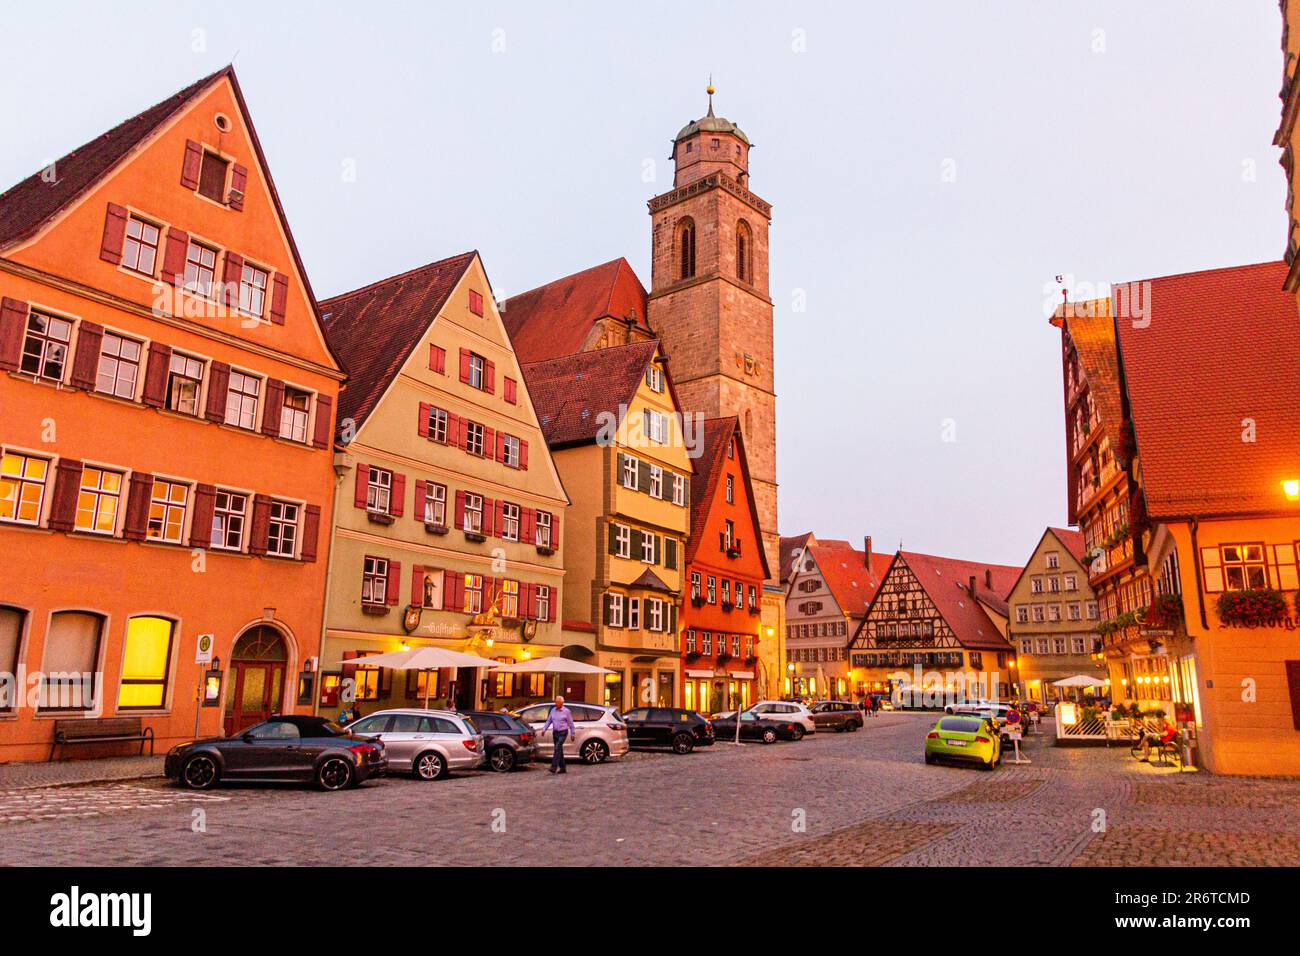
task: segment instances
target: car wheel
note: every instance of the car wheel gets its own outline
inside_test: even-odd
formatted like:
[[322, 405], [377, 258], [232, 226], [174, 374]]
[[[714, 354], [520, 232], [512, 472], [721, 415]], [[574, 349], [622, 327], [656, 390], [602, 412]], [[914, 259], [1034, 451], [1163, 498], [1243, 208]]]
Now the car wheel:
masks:
[[341, 757], [329, 757], [317, 768], [316, 781], [319, 788], [328, 791], [338, 791], [346, 788], [351, 785], [354, 779], [354, 773], [352, 765], [345, 759]]
[[425, 781], [435, 781], [447, 775], [447, 764], [442, 755], [434, 751], [426, 751], [415, 758], [412, 765], [414, 774], [418, 779]]
[[771, 728], [764, 728], [761, 735], [761, 739], [764, 744], [772, 744], [777, 742], [778, 736], [776, 731]]
[[796, 725], [792, 732], [792, 739], [796, 742], [800, 741], [805, 735], [805, 730], [800, 726]]
[[933, 753], [926, 752], [924, 756], [925, 763], [931, 765], [935, 764], [937, 762], [937, 758]]
[[189, 758], [185, 763], [180, 774], [180, 781], [186, 788], [194, 790], [208, 790], [215, 786], [220, 775], [216, 760], [207, 754], [199, 754]]
[[592, 739], [585, 742], [580, 749], [580, 757], [582, 761], [590, 765], [602, 763], [609, 758], [609, 748], [602, 740]]
[[516, 755], [512, 748], [505, 746], [500, 746], [493, 749], [489, 755], [489, 764], [492, 770], [499, 772], [508, 772], [514, 769], [516, 762]]
[[849, 728], [850, 732], [855, 732], [860, 729], [863, 725], [860, 721], [854, 720], [850, 721]]
[[991, 755], [989, 760], [980, 764], [981, 769], [987, 771], [992, 771], [996, 765], [996, 759]]
[[685, 733], [681, 733], [674, 736], [672, 743], [672, 749], [674, 753], [681, 754], [687, 754], [692, 752], [694, 748], [694, 742], [691, 736]]

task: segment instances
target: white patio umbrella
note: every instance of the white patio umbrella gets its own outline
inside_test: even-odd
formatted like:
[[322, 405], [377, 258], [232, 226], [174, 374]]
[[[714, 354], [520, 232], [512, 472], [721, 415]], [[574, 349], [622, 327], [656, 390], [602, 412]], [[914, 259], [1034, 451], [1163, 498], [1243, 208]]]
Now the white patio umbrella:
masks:
[[1054, 686], [1075, 688], [1088, 687], [1102, 687], [1106, 683], [1102, 680], [1088, 675], [1075, 675], [1059, 680], [1053, 682]]
[[[609, 674], [618, 672], [582, 662], [556, 656], [550, 656], [530, 659], [508, 664], [501, 664], [491, 667], [490, 672], [525, 673], [549, 673], [555, 675], [554, 684], [558, 684], [558, 677], [562, 674]], [[553, 691], [558, 690], [553, 684]]]
[[[488, 666], [491, 662], [481, 656], [429, 646], [352, 659], [341, 663], [369, 667], [382, 667], [398, 670], [416, 670], [423, 671], [445, 668], [471, 667], [478, 668]], [[426, 681], [424, 707], [428, 709], [428, 682]]]

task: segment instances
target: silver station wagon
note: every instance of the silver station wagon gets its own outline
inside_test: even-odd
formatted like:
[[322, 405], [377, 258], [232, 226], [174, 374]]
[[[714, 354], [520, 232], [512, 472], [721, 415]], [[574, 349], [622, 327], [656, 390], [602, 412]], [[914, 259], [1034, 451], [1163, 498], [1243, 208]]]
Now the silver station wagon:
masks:
[[[565, 741], [564, 752], [566, 759], [577, 757], [587, 764], [601, 764], [611, 757], [622, 757], [629, 751], [629, 743], [626, 722], [616, 708], [601, 705], [581, 703], [565, 703], [573, 717], [575, 732]], [[554, 733], [540, 733], [553, 707], [553, 703], [542, 703], [523, 708], [513, 715], [537, 731], [538, 760], [550, 760], [554, 751]]]
[[469, 718], [451, 711], [414, 709], [392, 709], [365, 716], [349, 724], [347, 729], [354, 733], [383, 741], [387, 757], [389, 772], [411, 772], [417, 779], [429, 781], [441, 779], [453, 770], [472, 770], [482, 765], [485, 758], [484, 737]]

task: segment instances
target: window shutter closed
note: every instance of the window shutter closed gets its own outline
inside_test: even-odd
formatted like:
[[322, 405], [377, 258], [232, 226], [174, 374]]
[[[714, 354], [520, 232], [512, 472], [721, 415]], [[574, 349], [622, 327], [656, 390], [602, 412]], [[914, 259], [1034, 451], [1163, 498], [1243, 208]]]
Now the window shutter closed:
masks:
[[364, 464], [358, 464], [356, 472], [354, 495], [354, 507], [364, 509], [367, 507], [367, 498], [369, 475], [369, 466]]
[[244, 203], [244, 195], [247, 184], [248, 172], [246, 167], [235, 163], [232, 167], [231, 176], [229, 202], [229, 208], [235, 211], [242, 211]]
[[482, 509], [483, 517], [483, 533], [488, 536], [494, 536], [496, 533], [496, 525], [495, 521], [496, 511], [496, 502], [489, 498], [484, 497]]
[[134, 472], [130, 479], [123, 535], [127, 540], [140, 541], [146, 539], [149, 509], [154, 479], [151, 474]]
[[513, 404], [517, 403], [517, 385], [516, 380], [510, 377], [504, 377], [503, 382], [503, 393], [505, 400], [509, 403]]
[[457, 447], [460, 443], [461, 419], [456, 415], [449, 412], [447, 415], [447, 431], [446, 444]]
[[485, 458], [495, 457], [495, 452], [497, 444], [497, 432], [493, 429], [485, 426], [483, 432], [483, 448], [482, 453]]
[[670, 538], [666, 538], [664, 542], [664, 565], [666, 569], [673, 570], [677, 569], [677, 543], [676, 539]]
[[194, 507], [190, 538], [190, 546], [205, 549], [210, 547], [214, 512], [216, 488], [209, 484], [200, 484], [195, 487], [194, 498]]
[[270, 311], [270, 319], [273, 324], [281, 325], [285, 323], [288, 289], [288, 279], [286, 275], [278, 272], [274, 276], [272, 282], [272, 291]]
[[429, 369], [437, 373], [445, 374], [445, 358], [446, 354], [445, 349], [430, 343], [429, 352]]
[[166, 391], [171, 355], [171, 347], [158, 342], [150, 342], [148, 360], [143, 388], [142, 401], [150, 407], [162, 407], [166, 400]]
[[228, 306], [233, 308], [239, 306], [240, 296], [240, 286], [244, 261], [244, 257], [236, 253], [228, 251], [225, 253], [223, 278], [224, 292], [224, 301]]
[[186, 144], [180, 183], [187, 189], [194, 190], [198, 188], [203, 151], [200, 144], [192, 140], [187, 140]]
[[638, 462], [637, 485], [639, 491], [648, 493], [650, 488], [650, 464], [643, 460]]
[[551, 513], [551, 549], [558, 551], [560, 546], [560, 516], [556, 513]]
[[612, 522], [608, 526], [608, 554], [617, 554], [618, 550], [617, 537], [618, 539], [618, 526]]
[[425, 506], [427, 498], [427, 481], [421, 479], [416, 481], [414, 487], [413, 510], [413, 519], [423, 522], [425, 519]]
[[461, 347], [460, 352], [460, 361], [459, 378], [462, 383], [468, 383], [470, 379], [470, 350]]
[[419, 565], [412, 566], [411, 593], [410, 603], [418, 607], [422, 607], [424, 603], [423, 596], [424, 586], [423, 582], [424, 574], [424, 567]]
[[214, 361], [210, 364], [206, 414], [207, 420], [218, 423], [224, 422], [225, 418], [229, 385], [230, 367], [227, 363]]
[[521, 470], [528, 470], [528, 442], [521, 439], [519, 443], [520, 450], [519, 455], [519, 466]]
[[522, 508], [520, 520], [520, 540], [525, 543], [533, 543], [535, 540], [535, 509], [529, 508]]
[[308, 504], [305, 509], [300, 557], [304, 562], [315, 562], [317, 558], [317, 551], [320, 528], [321, 508], [317, 505]]
[[499, 499], [495, 502], [494, 523], [494, 529], [499, 533], [503, 532], [504, 524], [504, 508], [506, 504], [504, 500]]
[[53, 530], [70, 531], [74, 527], [82, 473], [82, 462], [70, 459], [60, 459], [57, 466], [49, 525]]
[[164, 252], [161, 280], [176, 285], [183, 284], [189, 239], [188, 233], [171, 227], [168, 231]]
[[503, 432], [497, 432], [494, 448], [494, 457], [497, 462], [504, 462], [505, 458], [505, 444], [506, 434]]
[[465, 492], [462, 490], [457, 490], [455, 498], [455, 526], [459, 529], [465, 529]]
[[343, 662], [341, 666], [341, 675], [344, 680], [351, 680], [355, 681], [355, 676], [357, 669], [356, 665], [348, 662], [356, 659], [359, 655], [357, 651], [352, 650], [343, 651], [341, 657]]
[[420, 437], [427, 438], [429, 434], [429, 426], [430, 403], [424, 402], [420, 402], [419, 407], [417, 425], [417, 430]]
[[283, 381], [275, 379], [267, 379], [262, 424], [262, 434], [274, 437], [279, 436], [285, 390], [285, 385]]
[[394, 606], [398, 603], [400, 596], [400, 584], [401, 562], [390, 560], [388, 564], [388, 573], [386, 581], [386, 588], [385, 603], [390, 606]]
[[314, 436], [313, 443], [314, 447], [322, 449], [330, 446], [330, 438], [333, 432], [332, 409], [333, 400], [330, 396], [318, 394], [316, 398], [316, 418], [314, 426]]
[[607, 626], [611, 626], [612, 616], [612, 593], [607, 592], [603, 597], [604, 608], [603, 611], [603, 623]]
[[463, 610], [463, 576], [459, 573], [447, 569], [444, 573], [444, 595], [443, 606], [445, 610], [458, 611]]
[[77, 348], [69, 384], [75, 388], [93, 390], [95, 386], [103, 335], [102, 326], [84, 320], [79, 324], [77, 336]]
[[0, 371], [16, 371], [19, 367], [22, 345], [28, 318], [29, 307], [26, 302], [6, 297], [0, 300]]
[[100, 258], [115, 265], [121, 264], [127, 221], [128, 213], [125, 207], [108, 202], [100, 254]]
[[490, 361], [485, 361], [484, 390], [489, 394], [494, 394], [495, 382], [495, 364]]
[[268, 496], [258, 494], [254, 496], [252, 529], [249, 550], [250, 554], [261, 555], [266, 554], [268, 549], [269, 519], [271, 502]]
[[405, 485], [406, 479], [404, 474], [394, 472], [390, 497], [390, 514], [395, 517], [401, 517], [404, 513]]

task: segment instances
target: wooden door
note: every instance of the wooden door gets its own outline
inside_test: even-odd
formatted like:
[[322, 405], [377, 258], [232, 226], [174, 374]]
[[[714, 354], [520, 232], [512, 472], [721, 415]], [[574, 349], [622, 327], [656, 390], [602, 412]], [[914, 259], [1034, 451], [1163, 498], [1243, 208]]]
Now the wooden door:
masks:
[[271, 663], [236, 661], [231, 664], [232, 691], [229, 697], [224, 729], [227, 736], [231, 736], [267, 719], [279, 709], [279, 701], [283, 686], [284, 672], [284, 663]]

